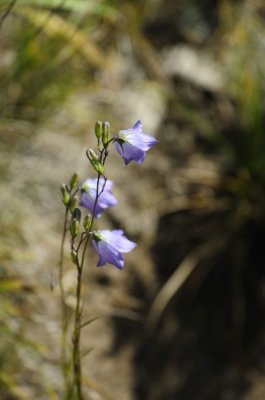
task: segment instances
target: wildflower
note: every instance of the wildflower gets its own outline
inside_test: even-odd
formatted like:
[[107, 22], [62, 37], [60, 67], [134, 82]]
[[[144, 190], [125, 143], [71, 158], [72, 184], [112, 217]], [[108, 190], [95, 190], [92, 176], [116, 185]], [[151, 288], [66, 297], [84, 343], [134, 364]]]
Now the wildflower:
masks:
[[93, 237], [92, 244], [99, 256], [99, 260], [97, 266], [99, 267], [103, 266], [107, 263], [111, 264], [120, 269], [124, 269], [124, 258], [122, 253], [126, 253], [132, 251], [136, 247], [136, 243], [129, 240], [125, 237], [123, 230], [115, 230], [111, 231], [107, 230], [101, 230], [93, 233]]
[[[111, 190], [113, 183], [111, 180], [107, 180], [105, 184], [105, 178], [100, 178], [99, 183], [98, 191], [99, 197], [98, 197], [95, 209], [95, 217], [98, 218], [102, 214], [103, 210], [107, 208], [117, 204], [117, 201], [113, 194]], [[97, 191], [97, 178], [94, 179], [87, 179], [82, 186], [82, 191], [80, 205], [88, 209], [93, 214]]]
[[157, 143], [157, 140], [151, 136], [143, 133], [142, 125], [141, 121], [137, 121], [133, 127], [129, 129], [125, 130], [121, 130], [118, 134], [115, 139], [115, 146], [118, 151], [123, 158], [126, 165], [133, 160], [140, 164], [144, 161], [145, 155], [148, 150], [155, 144]]

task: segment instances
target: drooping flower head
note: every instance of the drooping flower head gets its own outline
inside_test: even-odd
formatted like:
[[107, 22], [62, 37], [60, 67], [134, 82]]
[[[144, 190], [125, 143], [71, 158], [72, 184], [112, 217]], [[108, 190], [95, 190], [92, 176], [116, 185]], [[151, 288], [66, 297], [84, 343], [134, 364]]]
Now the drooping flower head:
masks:
[[101, 230], [93, 233], [92, 244], [99, 256], [99, 260], [97, 266], [99, 267], [103, 266], [107, 263], [111, 264], [120, 269], [124, 269], [124, 259], [123, 254], [132, 251], [136, 247], [136, 243], [128, 240], [124, 234], [123, 230], [115, 230], [111, 231], [107, 230]]
[[129, 129], [125, 130], [121, 130], [118, 134], [115, 139], [115, 146], [119, 153], [124, 159], [126, 165], [133, 160], [140, 164], [144, 161], [145, 155], [148, 150], [155, 144], [158, 142], [156, 139], [149, 135], [143, 133], [143, 129], [141, 121], [137, 121], [133, 127]]
[[[113, 194], [111, 190], [114, 183], [110, 180], [106, 180], [106, 184], [104, 178], [101, 177], [99, 181], [99, 194], [104, 187], [103, 191], [98, 198], [95, 210], [95, 217], [98, 218], [102, 214], [103, 210], [109, 207], [116, 205], [117, 201]], [[82, 187], [82, 191], [80, 203], [81, 206], [86, 208], [92, 213], [93, 213], [97, 190], [97, 178], [93, 179], [88, 179], [83, 183]]]

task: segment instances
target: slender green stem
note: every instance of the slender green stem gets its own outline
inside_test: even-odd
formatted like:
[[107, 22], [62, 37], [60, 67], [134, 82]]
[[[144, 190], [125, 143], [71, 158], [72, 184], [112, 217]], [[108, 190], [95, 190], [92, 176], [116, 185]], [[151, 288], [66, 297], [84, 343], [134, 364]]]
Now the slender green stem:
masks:
[[65, 212], [62, 237], [61, 245], [60, 249], [59, 270], [59, 284], [61, 304], [61, 322], [62, 326], [61, 343], [61, 362], [63, 374], [64, 382], [64, 395], [67, 400], [69, 398], [68, 394], [69, 390], [68, 373], [68, 364], [67, 359], [66, 344], [68, 325], [67, 307], [65, 299], [65, 293], [63, 285], [64, 257], [64, 249], [66, 237], [67, 229], [68, 215], [69, 211], [67, 206]]
[[81, 309], [80, 305], [81, 301], [81, 289], [82, 271], [82, 267], [78, 263], [77, 268], [77, 281], [76, 296], [77, 304], [76, 302], [75, 317], [74, 326], [75, 326], [74, 330], [73, 341], [73, 357], [74, 379], [74, 383], [76, 388], [77, 394], [77, 400], [83, 400], [82, 389], [82, 373], [81, 369], [80, 346], [80, 342], [81, 320]]
[[[77, 275], [76, 298], [76, 303], [74, 323], [73, 346], [73, 358], [74, 380], [75, 387], [78, 400], [83, 400], [84, 398], [82, 392], [82, 380], [81, 357], [80, 345], [81, 331], [81, 318], [82, 314], [81, 307], [81, 299], [82, 279], [82, 275], [86, 252], [92, 231], [96, 212], [96, 208], [98, 199], [104, 189], [105, 185], [104, 183], [102, 190], [99, 193], [99, 184], [101, 175], [99, 173], [97, 179], [96, 195], [92, 215], [90, 226], [86, 236], [81, 257], [81, 262], [77, 257]], [[78, 250], [80, 248], [78, 245]], [[106, 184], [106, 178], [105, 181]]]
[[59, 286], [62, 300], [64, 301], [65, 299], [65, 295], [63, 285], [63, 281], [62, 283], [63, 277], [63, 273], [64, 255], [64, 248], [67, 230], [67, 221], [68, 213], [68, 209], [66, 206], [65, 210], [65, 214], [64, 221], [62, 238], [60, 250], [59, 269]]

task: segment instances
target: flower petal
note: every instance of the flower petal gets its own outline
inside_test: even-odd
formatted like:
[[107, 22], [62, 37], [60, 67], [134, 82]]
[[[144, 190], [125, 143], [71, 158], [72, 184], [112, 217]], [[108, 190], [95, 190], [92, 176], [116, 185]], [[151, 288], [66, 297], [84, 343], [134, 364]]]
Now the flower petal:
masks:
[[86, 208], [90, 210], [90, 211], [93, 210], [94, 204], [95, 199], [89, 194], [91, 193], [84, 192], [83, 194], [82, 192], [80, 204], [81, 206]]
[[[111, 190], [113, 185], [113, 183], [111, 180], [107, 179], [106, 184], [104, 178], [101, 177], [99, 181], [99, 191], [101, 191], [103, 187], [103, 186], [105, 182], [105, 184], [104, 191], [107, 190]], [[97, 178], [90, 178], [86, 180], [83, 185], [87, 186], [90, 189], [95, 189], [96, 191], [97, 185]]]
[[157, 143], [159, 142], [151, 136], [141, 133], [130, 133], [132, 134], [128, 134], [127, 139], [129, 143], [143, 151], [148, 151], [151, 147]]
[[122, 254], [120, 253], [110, 245], [104, 241], [100, 240], [97, 242], [93, 240], [92, 242], [95, 249], [99, 255], [99, 259], [98, 264], [99, 267], [105, 265], [108, 261], [108, 263], [113, 265], [120, 269], [124, 269], [124, 258]]
[[140, 164], [144, 161], [145, 153], [154, 145], [159, 142], [156, 139], [149, 135], [144, 133], [141, 121], [138, 120], [133, 127], [126, 130], [120, 130], [116, 137], [115, 146], [118, 151], [123, 158], [126, 165], [133, 160]]
[[133, 242], [126, 238], [123, 231], [121, 230], [115, 230], [111, 231], [107, 230], [104, 230], [100, 232], [102, 236], [104, 241], [105, 241], [112, 247], [119, 252], [124, 253], [130, 252], [131, 251], [136, 247], [136, 243]]
[[[117, 201], [111, 191], [111, 188], [113, 184], [111, 180], [107, 180], [105, 185], [105, 180], [102, 178], [100, 178], [99, 183], [99, 195], [95, 211], [96, 219], [100, 216], [103, 210], [107, 208], [117, 204]], [[87, 187], [85, 192], [82, 193], [81, 198], [80, 205], [88, 209], [92, 213], [94, 209], [94, 205], [96, 197], [97, 189], [96, 191], [97, 185], [97, 179], [88, 179], [84, 182], [83, 187]], [[103, 186], [104, 188], [103, 192], [102, 192]]]
[[133, 128], [134, 130], [138, 130], [138, 131], [142, 132], [142, 124], [140, 120], [139, 120], [134, 124]]
[[[82, 207], [86, 208], [92, 213], [94, 209], [95, 199], [96, 198], [90, 195], [92, 194], [86, 192], [81, 195], [81, 199], [80, 204]], [[100, 217], [101, 214], [103, 210], [103, 206], [102, 208], [99, 203], [98, 201], [96, 207], [95, 212], [95, 216], [96, 218]], [[106, 208], [105, 206], [104, 208]]]
[[113, 194], [109, 191], [104, 192], [99, 196], [98, 200], [98, 204], [102, 209], [107, 208], [115, 205], [118, 203], [116, 199]]
[[119, 153], [123, 158], [125, 162], [126, 165], [130, 162], [134, 160], [135, 161], [138, 163], [142, 163], [144, 161], [145, 153], [145, 152], [130, 144], [125, 142], [122, 145], [117, 142], [115, 142], [115, 146]]

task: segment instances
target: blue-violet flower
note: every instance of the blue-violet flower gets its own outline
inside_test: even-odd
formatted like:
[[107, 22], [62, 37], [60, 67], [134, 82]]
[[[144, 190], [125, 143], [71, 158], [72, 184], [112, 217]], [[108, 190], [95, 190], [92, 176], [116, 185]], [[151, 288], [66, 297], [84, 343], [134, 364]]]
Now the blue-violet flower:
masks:
[[122, 253], [126, 253], [132, 251], [136, 247], [136, 243], [129, 240], [125, 237], [123, 230], [115, 230], [111, 231], [107, 230], [103, 230], [99, 231], [93, 232], [92, 244], [99, 256], [99, 260], [97, 266], [99, 267], [103, 266], [107, 263], [111, 264], [120, 269], [124, 269], [124, 258]]
[[119, 153], [124, 159], [126, 165], [133, 160], [140, 164], [144, 161], [145, 155], [148, 150], [155, 144], [158, 142], [156, 139], [149, 135], [143, 133], [143, 130], [141, 121], [137, 121], [133, 127], [129, 129], [125, 130], [121, 130], [115, 138], [115, 146]]
[[[107, 180], [105, 184], [105, 179], [101, 177], [99, 181], [99, 185], [98, 192], [100, 195], [97, 200], [95, 211], [95, 217], [98, 218], [102, 214], [103, 210], [107, 208], [117, 204], [117, 201], [113, 194], [111, 190], [113, 183], [111, 180]], [[88, 209], [92, 213], [93, 213], [97, 190], [97, 178], [93, 179], [88, 179], [83, 183], [82, 188], [82, 192], [81, 196], [80, 205]], [[103, 187], [105, 189], [102, 191]]]

